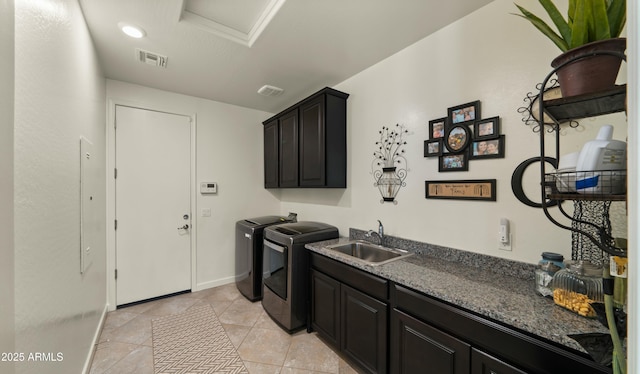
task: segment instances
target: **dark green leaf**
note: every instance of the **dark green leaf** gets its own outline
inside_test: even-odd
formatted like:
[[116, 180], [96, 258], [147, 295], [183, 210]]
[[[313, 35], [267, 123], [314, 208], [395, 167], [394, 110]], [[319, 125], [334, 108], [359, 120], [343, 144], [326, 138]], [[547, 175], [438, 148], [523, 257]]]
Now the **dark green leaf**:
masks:
[[568, 43], [564, 40], [557, 34], [542, 20], [530, 12], [516, 4], [522, 13], [523, 15], [515, 14], [529, 21], [539, 30], [560, 48], [564, 52], [568, 50]]
[[626, 21], [626, 0], [609, 0], [607, 8], [607, 14], [609, 22], [610, 32], [610, 36], [613, 38], [619, 37], [625, 25]]

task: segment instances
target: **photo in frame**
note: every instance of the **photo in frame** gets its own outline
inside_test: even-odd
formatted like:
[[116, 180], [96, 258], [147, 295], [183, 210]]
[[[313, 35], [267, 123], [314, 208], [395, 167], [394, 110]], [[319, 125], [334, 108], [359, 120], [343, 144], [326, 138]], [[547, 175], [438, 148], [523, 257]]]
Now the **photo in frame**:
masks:
[[474, 126], [474, 139], [493, 139], [498, 138], [500, 134], [499, 116], [489, 118], [475, 121]]
[[458, 154], [449, 153], [439, 156], [439, 167], [438, 171], [441, 172], [464, 171], [468, 171], [468, 156], [467, 152], [457, 153]]
[[446, 148], [452, 153], [458, 153], [463, 151], [470, 144], [472, 136], [470, 131], [467, 125], [452, 125], [447, 127], [445, 134], [444, 143]]
[[443, 153], [443, 145], [442, 138], [438, 138], [440, 139], [433, 139], [424, 141], [424, 157], [432, 157], [441, 156]]
[[496, 179], [487, 179], [485, 180], [451, 180], [429, 181], [425, 181], [425, 198], [430, 199], [445, 199], [468, 200], [473, 200], [496, 201]]
[[505, 135], [499, 135], [499, 137], [494, 139], [487, 139], [473, 140], [470, 149], [470, 159], [476, 159], [505, 158]]
[[448, 115], [447, 120], [452, 124], [471, 124], [477, 119], [481, 119], [480, 108], [480, 100], [475, 101], [448, 108]]
[[430, 139], [434, 139], [443, 138], [445, 134], [445, 126], [447, 118], [448, 117], [444, 117], [442, 118], [441, 118], [429, 121], [429, 137]]

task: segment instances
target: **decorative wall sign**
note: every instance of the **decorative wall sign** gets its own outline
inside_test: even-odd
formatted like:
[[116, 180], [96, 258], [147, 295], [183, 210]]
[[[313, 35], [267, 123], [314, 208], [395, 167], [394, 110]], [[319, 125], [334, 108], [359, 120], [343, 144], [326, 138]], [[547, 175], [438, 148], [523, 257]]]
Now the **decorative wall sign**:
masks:
[[404, 156], [405, 150], [403, 146], [407, 144], [404, 138], [409, 132], [402, 125], [396, 124], [396, 128], [392, 129], [383, 126], [379, 132], [380, 136], [380, 140], [375, 143], [377, 147], [372, 164], [372, 174], [375, 181], [374, 186], [377, 187], [382, 196], [381, 203], [388, 202], [392, 202], [397, 205], [395, 198], [400, 188], [406, 185], [404, 181], [407, 175], [408, 170], [406, 160]]
[[473, 200], [496, 201], [496, 179], [487, 179], [485, 180], [460, 180], [438, 181], [425, 181], [425, 197], [429, 199], [446, 199], [469, 200]]

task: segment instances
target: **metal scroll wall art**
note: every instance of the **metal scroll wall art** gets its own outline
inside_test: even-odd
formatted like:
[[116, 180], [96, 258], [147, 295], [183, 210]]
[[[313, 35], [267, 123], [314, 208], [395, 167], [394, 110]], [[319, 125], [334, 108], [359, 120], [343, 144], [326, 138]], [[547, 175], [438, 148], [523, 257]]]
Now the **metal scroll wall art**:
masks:
[[[525, 106], [519, 107], [517, 111], [523, 115], [522, 122], [526, 125], [531, 127], [533, 132], [536, 133], [541, 130], [541, 121], [547, 128], [547, 132], [551, 133], [556, 130], [558, 125], [550, 118], [546, 114], [542, 115], [544, 120], [540, 121], [539, 106], [539, 92], [540, 92], [542, 83], [537, 83], [535, 93], [528, 92], [523, 100]], [[557, 79], [550, 79], [543, 92], [543, 99], [546, 100], [557, 99], [562, 97]], [[578, 121], [571, 120], [566, 124], [573, 129], [579, 125]]]
[[394, 128], [384, 126], [379, 131], [380, 139], [376, 143], [376, 149], [373, 154], [374, 158], [371, 165], [372, 170], [371, 173], [375, 181], [373, 186], [377, 187], [382, 197], [379, 203], [391, 202], [397, 205], [396, 197], [401, 187], [406, 186], [405, 180], [408, 172], [406, 157], [404, 157], [405, 151], [404, 146], [408, 143], [403, 139], [409, 134], [404, 125], [396, 124]]

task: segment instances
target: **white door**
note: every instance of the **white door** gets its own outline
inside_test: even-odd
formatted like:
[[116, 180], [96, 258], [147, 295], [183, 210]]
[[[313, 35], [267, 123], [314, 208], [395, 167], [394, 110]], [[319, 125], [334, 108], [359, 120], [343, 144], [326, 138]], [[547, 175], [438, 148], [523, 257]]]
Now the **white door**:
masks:
[[191, 131], [190, 118], [186, 116], [116, 105], [116, 198], [116, 304], [120, 305], [191, 289], [191, 214], [190, 210], [191, 170]]

